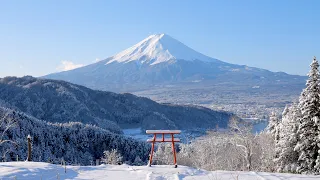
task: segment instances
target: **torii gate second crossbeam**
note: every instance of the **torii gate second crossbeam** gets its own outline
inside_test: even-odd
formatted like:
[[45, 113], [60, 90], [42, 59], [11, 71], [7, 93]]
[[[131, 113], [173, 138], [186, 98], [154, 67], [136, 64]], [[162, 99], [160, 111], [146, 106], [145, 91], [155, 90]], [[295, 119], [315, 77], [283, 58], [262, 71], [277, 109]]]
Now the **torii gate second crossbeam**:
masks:
[[[153, 155], [154, 151], [154, 146], [156, 142], [171, 142], [172, 144], [172, 149], [174, 158], [174, 162], [175, 168], [177, 168], [176, 153], [175, 146], [175, 142], [180, 142], [180, 139], [178, 138], [174, 138], [174, 134], [179, 134], [182, 132], [179, 130], [146, 130], [147, 135], [148, 134], [152, 134], [154, 135], [153, 138], [147, 140], [147, 142], [151, 142], [152, 144], [151, 152], [149, 162], [149, 164], [147, 165], [151, 166], [152, 162]], [[161, 134], [162, 136], [162, 138], [157, 138], [157, 134], [158, 135]], [[165, 138], [165, 135], [170, 135], [170, 138]]]

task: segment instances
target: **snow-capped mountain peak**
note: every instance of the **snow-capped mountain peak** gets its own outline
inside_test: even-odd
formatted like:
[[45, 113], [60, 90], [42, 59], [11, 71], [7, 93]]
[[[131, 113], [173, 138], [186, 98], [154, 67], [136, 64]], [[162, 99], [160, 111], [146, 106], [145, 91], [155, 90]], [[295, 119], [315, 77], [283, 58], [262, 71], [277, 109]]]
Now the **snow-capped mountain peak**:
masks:
[[248, 85], [248, 92], [252, 92], [252, 87], [258, 86], [262, 88], [262, 84], [277, 85], [284, 83], [287, 85], [291, 83], [299, 83], [304, 84], [306, 77], [291, 76], [284, 73], [274, 73], [267, 70], [224, 62], [204, 55], [190, 48], [166, 34], [158, 34], [150, 36], [133, 46], [117, 54], [106, 59], [83, 67], [68, 71], [46, 75], [44, 78], [64, 80], [96, 89], [113, 91], [118, 92], [135, 92], [152, 88], [158, 88], [158, 85], [168, 85], [174, 89], [183, 83], [192, 83], [181, 86], [187, 88], [211, 84], [215, 86], [218, 83], [237, 85]]
[[113, 56], [108, 60], [107, 64], [114, 62], [120, 62], [124, 63], [132, 61], [138, 61], [141, 63], [147, 63], [153, 65], [164, 62], [172, 60], [179, 59], [190, 61], [195, 60], [208, 61], [212, 59], [188, 47], [182, 43], [168, 35], [164, 34], [156, 34], [148, 37], [131, 47]]

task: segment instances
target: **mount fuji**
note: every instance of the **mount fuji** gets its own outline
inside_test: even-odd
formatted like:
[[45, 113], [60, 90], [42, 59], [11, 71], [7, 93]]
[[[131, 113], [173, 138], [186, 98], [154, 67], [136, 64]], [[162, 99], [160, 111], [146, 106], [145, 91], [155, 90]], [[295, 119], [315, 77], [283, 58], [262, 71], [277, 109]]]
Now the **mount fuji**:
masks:
[[165, 34], [155, 34], [157, 35], [152, 35], [148, 37], [132, 47], [127, 49], [112, 57], [108, 62], [108, 64], [114, 62], [126, 62], [135, 61], [141, 64], [146, 63], [144, 64], [155, 65], [161, 63], [167, 62], [171, 60], [175, 60], [179, 59], [188, 61], [199, 60], [208, 62], [213, 61], [218, 61], [199, 53], [183, 44], [180, 42]]
[[119, 92], [124, 91], [139, 90], [162, 84], [190, 83], [208, 81], [219, 83], [261, 84], [274, 84], [295, 82], [299, 79], [304, 79], [304, 77], [291, 75], [281, 72], [272, 72], [267, 70], [240, 65], [230, 64], [204, 55], [192, 49], [168, 35], [164, 34], [158, 34], [150, 36], [133, 46], [111, 57], [96, 63], [72, 70], [47, 75], [45, 78], [64, 80], [87, 86], [94, 89], [101, 89]]
[[[223, 62], [217, 59], [209, 57], [194, 50], [168, 35], [164, 34], [156, 34], [148, 37], [131, 47], [123, 51], [104, 60], [77, 69], [46, 75], [44, 78], [63, 80], [82, 85], [95, 89], [112, 91], [117, 92], [130, 92], [138, 95], [150, 97], [155, 100], [165, 102], [205, 104], [211, 104], [216, 101], [207, 97], [200, 97], [196, 94], [209, 94], [205, 90], [216, 93], [214, 95], [224, 93], [234, 94], [236, 91], [238, 95], [245, 93], [250, 96], [251, 91], [259, 92], [265, 95], [277, 93], [280, 96], [297, 96], [303, 87], [305, 82], [306, 76], [290, 75], [283, 72], [272, 72], [268, 70]], [[177, 97], [177, 99], [168, 98], [163, 96], [163, 91], [169, 96]], [[185, 101], [186, 97], [190, 100]], [[282, 91], [286, 91], [283, 95]]]

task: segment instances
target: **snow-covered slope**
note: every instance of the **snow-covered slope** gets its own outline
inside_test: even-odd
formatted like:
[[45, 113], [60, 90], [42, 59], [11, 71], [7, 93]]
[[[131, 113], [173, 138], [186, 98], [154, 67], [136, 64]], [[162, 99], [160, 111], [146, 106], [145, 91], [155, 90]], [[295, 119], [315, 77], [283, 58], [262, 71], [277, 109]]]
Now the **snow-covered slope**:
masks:
[[213, 59], [195, 51], [177, 40], [174, 39], [168, 35], [164, 34], [156, 34], [150, 36], [133, 46], [113, 56], [108, 60], [107, 64], [114, 62], [125, 62], [136, 61], [140, 63], [146, 63], [152, 65], [165, 62], [176, 59], [181, 59], [189, 61], [195, 60], [208, 61], [213, 61]]
[[178, 168], [174, 168], [171, 166], [154, 166], [150, 167], [142, 166], [131, 166], [125, 165], [117, 166], [111, 165], [89, 166], [67, 166], [65, 174], [64, 167], [58, 165], [54, 165], [45, 163], [31, 162], [8, 162], [6, 163], [0, 163], [0, 179], [7, 180], [26, 180], [43, 179], [50, 180], [48, 179], [75, 180], [117, 180], [191, 180], [264, 180], [313, 180], [320, 179], [320, 176], [289, 174], [257, 172], [241, 172], [219, 171], [215, 171], [211, 172], [183, 166], [179, 166]]

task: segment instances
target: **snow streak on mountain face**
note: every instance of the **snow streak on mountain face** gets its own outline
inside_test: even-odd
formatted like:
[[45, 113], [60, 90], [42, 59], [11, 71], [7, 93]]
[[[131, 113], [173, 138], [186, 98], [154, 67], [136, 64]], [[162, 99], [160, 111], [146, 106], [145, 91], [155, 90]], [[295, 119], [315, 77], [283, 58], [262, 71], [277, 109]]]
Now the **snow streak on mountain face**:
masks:
[[107, 63], [108, 64], [115, 62], [122, 62], [124, 63], [132, 61], [137, 61], [141, 63], [146, 63], [152, 65], [172, 60], [181, 59], [189, 61], [195, 60], [208, 61], [212, 61], [216, 60], [199, 53], [180, 42], [165, 34], [156, 34], [150, 36], [133, 46], [111, 57]]

